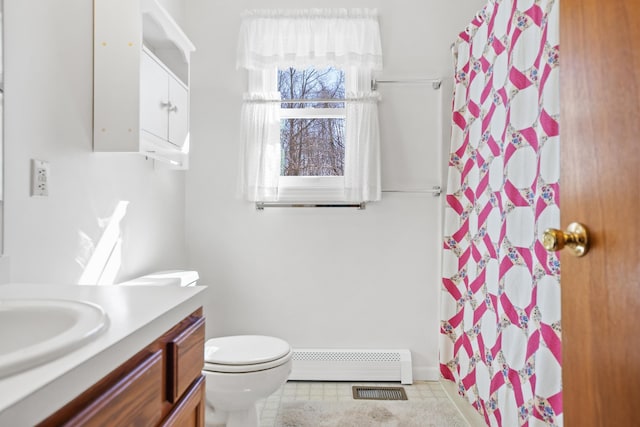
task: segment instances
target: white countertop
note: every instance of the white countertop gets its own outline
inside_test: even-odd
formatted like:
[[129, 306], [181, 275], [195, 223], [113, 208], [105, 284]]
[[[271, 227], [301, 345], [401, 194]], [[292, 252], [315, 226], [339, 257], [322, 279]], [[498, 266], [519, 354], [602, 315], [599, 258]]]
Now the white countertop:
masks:
[[[80, 300], [96, 303], [106, 311], [110, 322], [107, 330], [84, 346], [46, 364], [0, 379], [0, 426], [31, 426], [41, 421], [78, 395], [153, 341], [188, 315], [203, 305], [204, 287], [144, 286], [100, 286], [9, 284], [0, 286], [0, 300], [28, 298], [51, 298]], [[3, 329], [11, 325], [0, 325]]]

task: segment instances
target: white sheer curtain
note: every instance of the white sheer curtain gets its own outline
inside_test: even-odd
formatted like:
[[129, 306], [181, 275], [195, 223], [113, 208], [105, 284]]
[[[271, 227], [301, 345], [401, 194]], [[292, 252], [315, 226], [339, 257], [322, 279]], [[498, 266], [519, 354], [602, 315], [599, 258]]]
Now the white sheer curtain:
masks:
[[239, 39], [237, 61], [238, 68], [255, 69], [262, 69], [274, 66], [285, 66], [300, 67], [304, 66], [353, 65], [369, 69], [382, 69], [382, 56], [377, 11], [372, 9], [303, 9], [301, 10], [253, 10], [244, 12]]
[[347, 82], [347, 97], [359, 100], [346, 103], [345, 156], [344, 178], [345, 182], [345, 201], [376, 201], [381, 199], [380, 160], [380, 141], [378, 115], [378, 107], [379, 93], [371, 91], [371, 68], [350, 67]]
[[281, 159], [280, 148], [280, 130], [279, 103], [272, 101], [282, 99], [277, 89], [277, 71], [274, 67], [263, 70], [250, 70], [248, 74], [248, 88], [242, 108], [241, 118], [242, 128], [241, 139], [239, 193], [248, 201], [275, 201], [278, 197], [278, 181], [280, 174]]
[[240, 190], [246, 199], [252, 201], [278, 201], [278, 183], [280, 171], [279, 104], [280, 95], [277, 91], [277, 69], [291, 67], [297, 68], [334, 66], [346, 70], [346, 103], [344, 193], [342, 200], [355, 201], [375, 201], [380, 199], [380, 159], [377, 93], [371, 91], [370, 84], [372, 71], [382, 69], [382, 58], [379, 28], [376, 10], [362, 9], [309, 9], [305, 10], [252, 10], [244, 13], [238, 43], [237, 66], [248, 70], [249, 82], [242, 113], [242, 140]]

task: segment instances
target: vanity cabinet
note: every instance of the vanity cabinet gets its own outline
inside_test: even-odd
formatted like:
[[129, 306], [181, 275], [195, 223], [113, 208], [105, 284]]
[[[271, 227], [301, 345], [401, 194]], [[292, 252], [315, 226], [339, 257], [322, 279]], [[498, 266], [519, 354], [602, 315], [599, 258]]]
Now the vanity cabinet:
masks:
[[189, 103], [190, 53], [196, 49], [168, 12], [155, 0], [94, 0], [94, 115], [93, 146], [94, 152], [136, 152], [159, 161], [174, 169], [187, 169], [189, 150]]
[[205, 399], [205, 379], [201, 372], [204, 362], [205, 323], [201, 308], [183, 320], [105, 377], [44, 421], [39, 426], [118, 426], [125, 425], [148, 426], [183, 426], [204, 427]]

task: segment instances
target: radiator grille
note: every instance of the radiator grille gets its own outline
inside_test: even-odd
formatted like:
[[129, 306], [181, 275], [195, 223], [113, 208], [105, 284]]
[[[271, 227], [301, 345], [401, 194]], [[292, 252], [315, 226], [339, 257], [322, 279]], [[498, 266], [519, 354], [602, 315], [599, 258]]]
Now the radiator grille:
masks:
[[294, 349], [292, 357], [292, 370], [289, 379], [294, 380], [333, 381], [399, 381], [403, 384], [409, 384], [413, 383], [411, 356], [409, 349], [330, 349], [314, 348], [312, 349]]
[[354, 386], [352, 388], [354, 399], [381, 400], [408, 400], [406, 393], [403, 387], [376, 387]]
[[295, 351], [291, 358], [295, 361], [315, 361], [348, 362], [400, 362], [400, 354], [397, 352], [377, 352], [349, 351]]

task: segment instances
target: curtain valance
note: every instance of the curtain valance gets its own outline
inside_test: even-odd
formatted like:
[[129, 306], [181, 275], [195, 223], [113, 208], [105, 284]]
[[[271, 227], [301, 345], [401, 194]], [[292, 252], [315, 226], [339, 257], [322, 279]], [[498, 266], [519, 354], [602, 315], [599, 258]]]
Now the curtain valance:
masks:
[[246, 11], [243, 15], [238, 44], [237, 59], [237, 68], [262, 69], [271, 67], [344, 66], [353, 66], [375, 70], [382, 69], [382, 54], [377, 9], [295, 9], [293, 10], [256, 10]]

